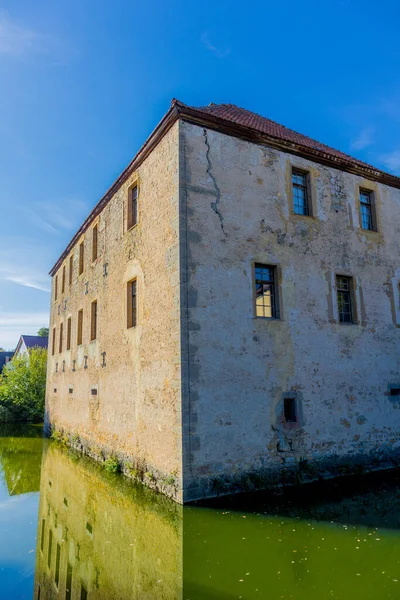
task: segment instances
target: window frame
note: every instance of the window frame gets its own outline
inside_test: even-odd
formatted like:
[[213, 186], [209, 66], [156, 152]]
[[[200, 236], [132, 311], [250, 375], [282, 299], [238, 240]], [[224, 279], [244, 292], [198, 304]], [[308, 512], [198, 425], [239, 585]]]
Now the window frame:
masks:
[[[340, 274], [335, 274], [335, 281], [336, 297], [337, 307], [338, 323], [342, 325], [352, 325], [357, 324], [357, 315], [355, 293], [354, 278], [353, 276]], [[340, 310], [339, 294], [348, 294], [348, 303], [350, 310], [346, 312]], [[348, 289], [340, 289], [339, 284], [339, 279], [347, 280], [348, 285]], [[350, 315], [350, 320], [345, 320], [340, 317], [344, 314]]]
[[98, 257], [98, 224], [96, 223], [92, 229], [92, 263], [96, 261]]
[[97, 338], [97, 330], [98, 308], [98, 304], [97, 300], [93, 300], [91, 304], [91, 327], [90, 340], [91, 342], [96, 340]]
[[61, 293], [64, 294], [65, 292], [66, 274], [66, 267], [64, 263], [62, 271], [62, 286]]
[[83, 274], [84, 270], [84, 241], [82, 241], [79, 246], [79, 267], [78, 272], [79, 276]]
[[137, 277], [127, 282], [127, 329], [129, 329], [137, 327], [138, 321], [138, 292]]
[[[378, 232], [377, 225], [375, 193], [373, 190], [366, 188], [360, 186], [358, 191], [359, 195], [359, 208], [360, 226], [363, 231], [369, 231]], [[364, 228], [363, 215], [363, 207], [369, 207], [369, 222], [371, 227]], [[362, 196], [368, 196], [369, 202], [362, 202]]]
[[52, 335], [52, 356], [54, 356], [56, 351], [56, 328], [54, 325]]
[[71, 255], [69, 259], [69, 286], [73, 285], [72, 284], [73, 278], [73, 255]]
[[83, 344], [83, 308], [78, 311], [77, 326], [77, 346], [79, 346]]
[[59, 335], [59, 353], [60, 355], [63, 351], [63, 322], [60, 322]]
[[67, 320], [67, 330], [66, 345], [66, 349], [68, 352], [71, 348], [71, 344], [72, 328], [72, 319], [70, 316]]
[[55, 275], [54, 292], [54, 301], [57, 301], [58, 297], [58, 274]]
[[[310, 172], [296, 166], [292, 165], [291, 172], [291, 190], [292, 202], [291, 211], [294, 215], [302, 217], [313, 217], [313, 208], [310, 177]], [[295, 211], [295, 189], [297, 188], [304, 189], [305, 193], [305, 197], [307, 213], [299, 212]], [[304, 177], [304, 185], [301, 185], [294, 182], [293, 179], [295, 175], [299, 176]]]
[[[279, 296], [279, 287], [278, 283], [279, 277], [278, 267], [277, 265], [255, 262], [254, 261], [252, 271], [253, 296], [254, 316], [256, 319], [275, 320], [281, 320], [281, 304]], [[257, 282], [262, 280], [257, 280], [257, 270], [265, 270], [269, 269], [272, 274], [272, 279], [265, 282], [271, 286], [272, 293], [271, 316], [258, 314], [257, 306], [261, 306], [257, 304]], [[266, 307], [263, 303], [263, 313]]]
[[[140, 192], [139, 181], [137, 180], [131, 184], [128, 189], [127, 202], [127, 231], [133, 229], [139, 222], [139, 200]], [[136, 190], [135, 209], [133, 207], [133, 203], [132, 198], [134, 190]]]

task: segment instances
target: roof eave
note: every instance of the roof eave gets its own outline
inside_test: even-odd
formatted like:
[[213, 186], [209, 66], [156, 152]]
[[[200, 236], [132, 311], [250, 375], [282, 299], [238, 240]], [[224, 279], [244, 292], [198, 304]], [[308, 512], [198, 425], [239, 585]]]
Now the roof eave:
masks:
[[172, 126], [179, 119], [201, 126], [254, 143], [267, 145], [294, 155], [302, 156], [304, 158], [378, 182], [400, 190], [400, 178], [371, 167], [359, 165], [350, 159], [340, 158], [326, 152], [282, 139], [204, 112], [188, 106], [174, 99], [169, 109], [133, 159], [97, 204], [75, 234], [62, 254], [49, 272], [50, 276], [54, 275], [79, 239], [121, 186], [149, 155]]
[[199, 111], [191, 107], [181, 105], [180, 114], [180, 118], [184, 120], [200, 126], [206, 126], [211, 129], [258, 144], [264, 144], [295, 155], [299, 155], [310, 160], [323, 164], [382, 183], [395, 188], [400, 189], [400, 178], [380, 170], [354, 163], [351, 158], [347, 159], [338, 157], [328, 152], [308, 147], [304, 145], [284, 140], [216, 116]]
[[164, 116], [129, 164], [114, 182], [94, 208], [75, 234], [68, 245], [49, 272], [50, 277], [54, 275], [61, 265], [65, 258], [76, 244], [80, 237], [88, 228], [93, 221], [103, 209], [122, 185], [130, 176], [144, 161], [149, 155], [168, 131], [179, 118], [181, 103], [174, 99], [171, 103], [171, 107]]

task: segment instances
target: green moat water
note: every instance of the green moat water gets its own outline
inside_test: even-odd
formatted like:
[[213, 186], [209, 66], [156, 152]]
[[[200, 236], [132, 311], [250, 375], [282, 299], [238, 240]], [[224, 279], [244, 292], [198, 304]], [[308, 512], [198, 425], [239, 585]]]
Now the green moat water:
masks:
[[181, 507], [159, 495], [118, 475], [109, 474], [96, 464], [50, 442], [42, 440], [40, 427], [0, 427], [0, 600], [38, 599], [93, 600], [134, 600], [269, 599], [325, 600], [333, 598], [345, 600], [400, 599], [400, 474], [378, 475], [366, 485], [365, 480], [349, 480], [295, 490], [281, 496], [252, 495], [240, 498], [219, 500], [213, 507]]

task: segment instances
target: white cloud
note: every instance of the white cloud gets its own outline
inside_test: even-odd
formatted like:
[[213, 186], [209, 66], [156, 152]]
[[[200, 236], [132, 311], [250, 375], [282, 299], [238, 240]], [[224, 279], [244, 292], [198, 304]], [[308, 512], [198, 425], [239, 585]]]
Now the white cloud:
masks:
[[67, 199], [62, 202], [59, 207], [56, 203], [44, 202], [34, 204], [32, 208], [27, 208], [26, 211], [32, 220], [32, 224], [39, 227], [48, 233], [56, 235], [65, 231], [72, 231], [76, 229], [88, 213], [88, 207], [85, 202], [79, 200]]
[[361, 130], [358, 136], [352, 141], [350, 146], [352, 150], [361, 150], [366, 148], [370, 146], [374, 143], [374, 129], [371, 127], [366, 127]]
[[380, 162], [387, 168], [391, 171], [397, 174], [400, 174], [400, 150], [395, 150], [391, 152], [380, 156]]
[[46, 47], [46, 37], [31, 29], [17, 24], [10, 19], [6, 13], [2, 12], [0, 14], [0, 54], [15, 56], [20, 56], [35, 51], [44, 52]]
[[4, 312], [0, 310], [0, 347], [4, 347], [6, 349], [14, 349], [21, 335], [36, 335], [40, 327], [44, 326], [48, 326], [49, 320], [49, 313], [44, 312], [28, 313], [20, 313]]
[[31, 57], [35, 55], [47, 56], [55, 66], [65, 64], [65, 60], [72, 55], [77, 55], [76, 49], [71, 47], [68, 43], [56, 36], [40, 32], [33, 28], [16, 22], [4, 11], [0, 11], [0, 57], [16, 58]]
[[0, 280], [9, 281], [26, 287], [33, 288], [46, 292], [50, 292], [50, 283], [48, 275], [48, 267], [50, 263], [47, 256], [47, 248], [42, 248], [37, 244], [26, 238], [8, 237], [3, 236], [3, 240], [7, 248], [7, 253], [4, 252], [0, 254]]
[[210, 51], [214, 53], [218, 58], [226, 58], [230, 53], [230, 48], [221, 49], [214, 45], [210, 40], [208, 34], [208, 32], [204, 32], [201, 37], [201, 41], [204, 46]]

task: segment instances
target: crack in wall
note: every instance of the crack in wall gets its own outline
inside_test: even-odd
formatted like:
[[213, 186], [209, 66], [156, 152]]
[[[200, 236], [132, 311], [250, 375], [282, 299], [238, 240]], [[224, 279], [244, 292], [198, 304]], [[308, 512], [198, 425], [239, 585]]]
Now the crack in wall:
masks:
[[210, 155], [210, 145], [207, 134], [207, 131], [204, 127], [203, 134], [205, 143], [207, 150], [206, 149], [207, 169], [207, 173], [211, 179], [215, 190], [216, 198], [215, 202], [211, 202], [211, 206], [212, 210], [216, 213], [219, 218], [221, 228], [225, 236], [227, 235], [224, 228], [224, 222], [223, 216], [219, 208], [221, 197], [221, 192], [217, 183], [216, 179], [211, 170], [212, 169]]

